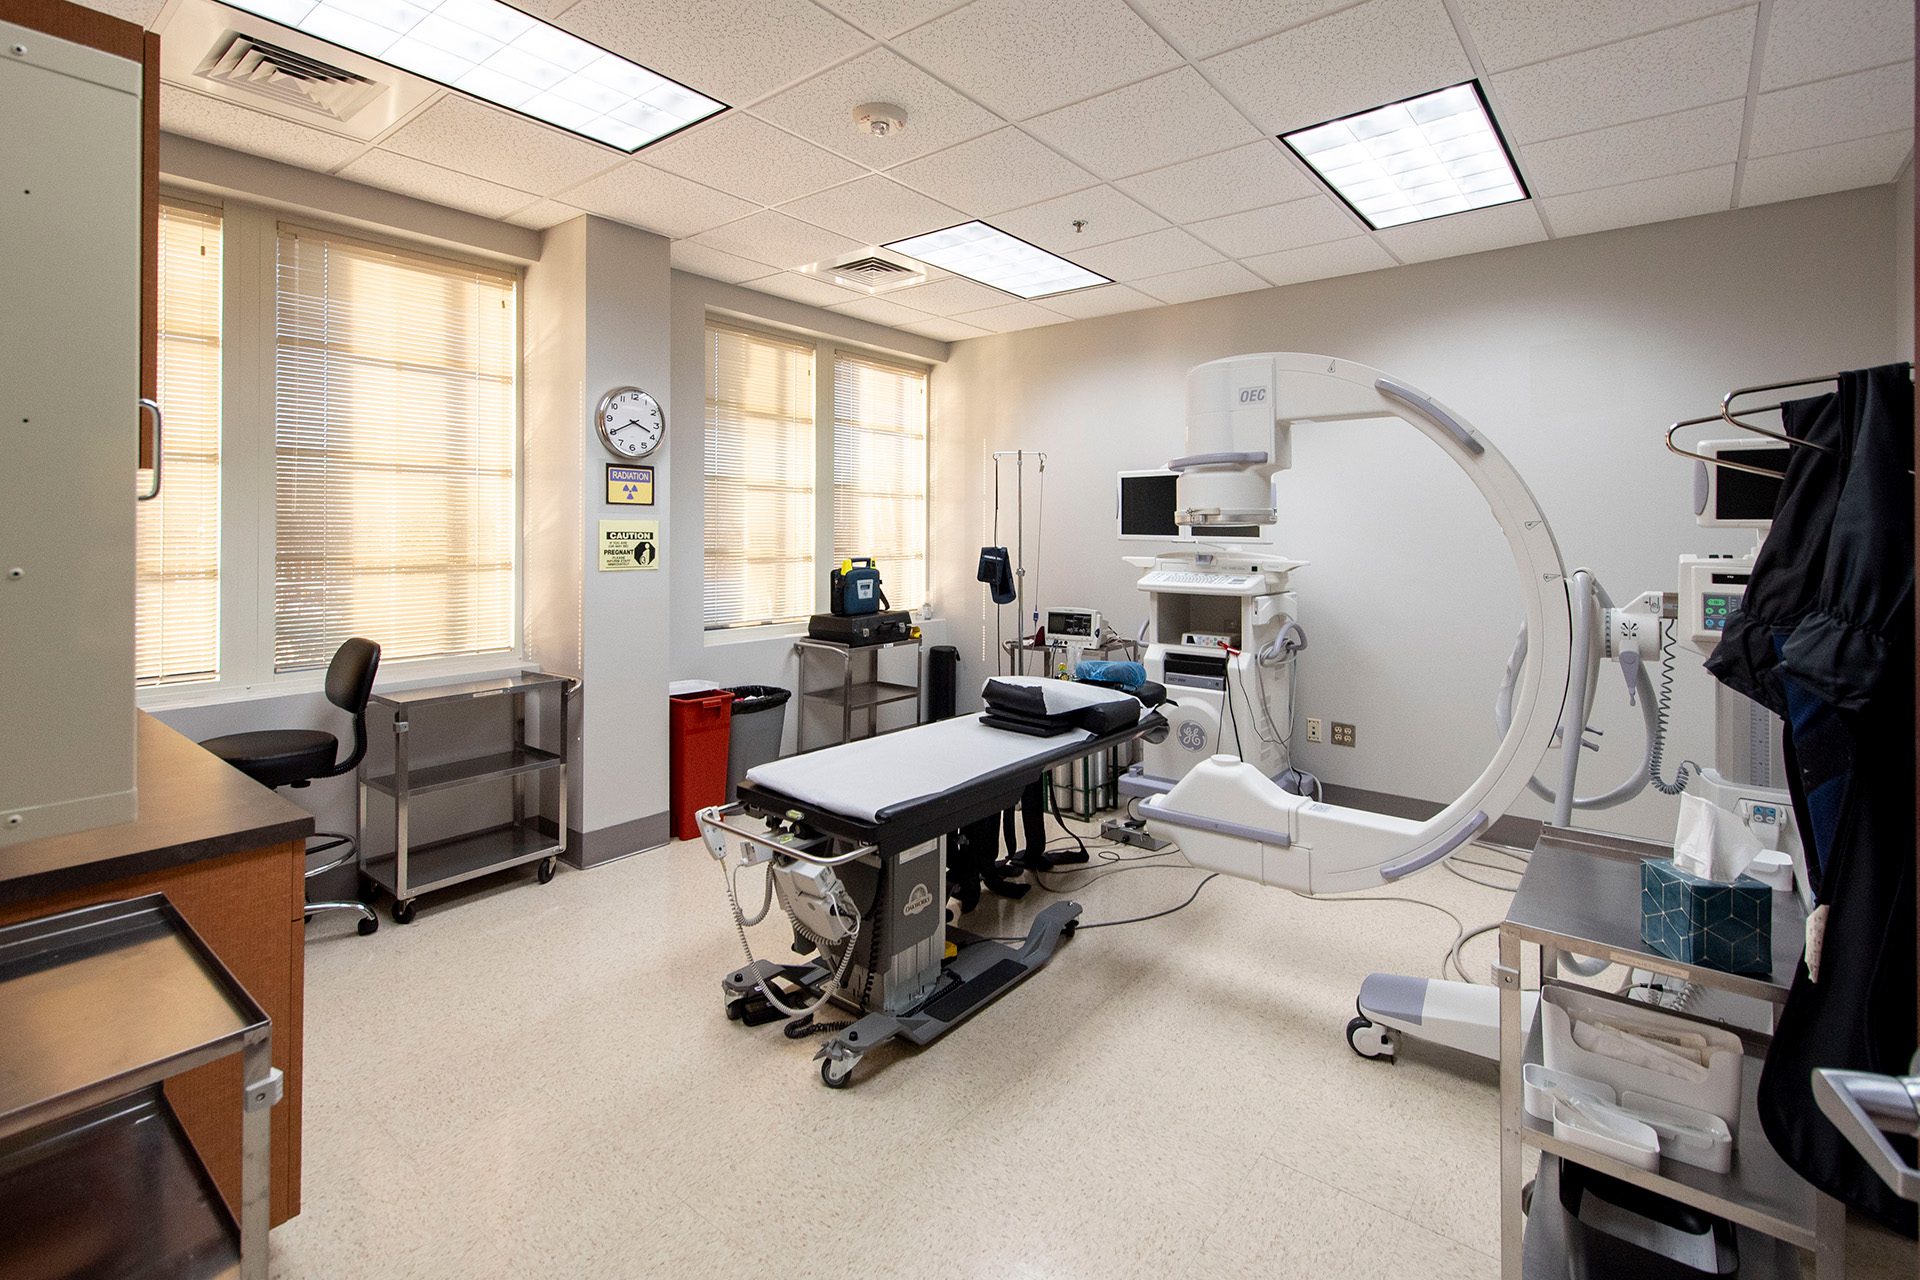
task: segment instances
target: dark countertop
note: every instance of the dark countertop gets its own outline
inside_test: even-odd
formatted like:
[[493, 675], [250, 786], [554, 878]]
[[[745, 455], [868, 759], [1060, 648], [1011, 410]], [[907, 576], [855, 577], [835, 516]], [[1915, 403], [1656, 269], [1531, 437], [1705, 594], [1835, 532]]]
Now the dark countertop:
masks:
[[314, 830], [309, 812], [251, 780], [150, 715], [139, 712], [137, 735], [138, 816], [132, 821], [46, 838], [0, 849], [0, 904], [16, 902], [302, 838]]

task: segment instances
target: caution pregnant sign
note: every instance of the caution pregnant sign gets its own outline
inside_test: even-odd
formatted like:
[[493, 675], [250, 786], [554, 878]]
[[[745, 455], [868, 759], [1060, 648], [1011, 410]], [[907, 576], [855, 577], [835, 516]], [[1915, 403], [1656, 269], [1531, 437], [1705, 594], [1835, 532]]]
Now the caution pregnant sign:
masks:
[[659, 528], [657, 521], [625, 521], [603, 520], [599, 522], [600, 539], [598, 568], [602, 571], [652, 570], [658, 568], [660, 559]]

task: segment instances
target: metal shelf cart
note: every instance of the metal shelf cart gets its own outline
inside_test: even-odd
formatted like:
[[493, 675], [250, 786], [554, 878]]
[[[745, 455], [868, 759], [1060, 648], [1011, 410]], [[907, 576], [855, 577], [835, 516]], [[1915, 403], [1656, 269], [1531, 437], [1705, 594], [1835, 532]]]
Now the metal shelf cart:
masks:
[[[9, 1225], [0, 1234], [0, 1274], [19, 1280], [153, 1276], [263, 1280], [268, 1274], [270, 1108], [282, 1097], [281, 1073], [271, 1066], [271, 1021], [162, 894], [59, 913], [0, 929], [0, 1023], [9, 1033], [0, 1044], [0, 1198]], [[166, 1079], [236, 1053], [242, 1055], [242, 1091], [232, 1101], [243, 1108], [240, 1211], [237, 1223], [162, 1092]]]
[[[358, 772], [359, 871], [393, 899], [393, 919], [402, 925], [415, 919], [417, 896], [502, 870], [539, 860], [539, 882], [551, 881], [566, 845], [567, 809], [568, 677], [526, 671], [514, 676], [374, 694], [369, 704], [389, 709], [392, 717], [393, 772], [375, 776], [364, 760]], [[411, 767], [409, 741], [415, 712], [503, 696], [512, 699], [513, 739], [507, 750], [417, 768]], [[508, 823], [416, 845], [410, 840], [411, 799], [418, 795], [500, 780], [511, 781], [512, 815]], [[369, 858], [365, 849], [370, 794], [390, 796], [393, 806], [394, 853]], [[527, 779], [551, 771], [557, 776], [557, 811], [550, 831], [543, 815], [528, 810]], [[541, 723], [556, 725], [550, 749], [527, 742], [527, 698], [537, 693], [551, 697], [553, 716]]]
[[[1647, 949], [1640, 939], [1640, 859], [1671, 856], [1665, 844], [1549, 826], [1543, 831], [1499, 933], [1501, 1170], [1502, 1280], [1543, 1280], [1567, 1276], [1566, 1235], [1556, 1189], [1563, 1162], [1576, 1163], [1731, 1221], [1741, 1237], [1742, 1275], [1798, 1277], [1800, 1269], [1795, 1247], [1813, 1252], [1818, 1280], [1837, 1280], [1845, 1274], [1845, 1208], [1791, 1171], [1768, 1143], [1755, 1112], [1755, 1092], [1768, 1034], [1734, 1022], [1720, 1021], [1746, 1043], [1742, 1108], [1732, 1168], [1723, 1174], [1663, 1159], [1656, 1171], [1646, 1171], [1554, 1137], [1550, 1127], [1524, 1112], [1522, 1066], [1542, 1062], [1540, 1018], [1529, 1029], [1522, 1023], [1520, 978], [1523, 945], [1538, 947], [1541, 974], [1554, 974], [1558, 953], [1603, 959], [1664, 975], [1702, 989], [1763, 1002], [1769, 1028], [1785, 996], [1800, 954], [1805, 916], [1794, 894], [1773, 894], [1774, 972], [1767, 978], [1736, 975], [1671, 959]], [[1529, 1214], [1522, 1215], [1523, 1148], [1531, 1146], [1542, 1154]]]
[[[913, 638], [859, 647], [808, 638], [795, 640], [801, 703], [796, 740], [797, 751], [809, 750], [807, 706], [818, 703], [841, 711], [841, 735], [837, 742], [854, 741], [855, 712], [865, 712], [865, 738], [877, 735], [880, 707], [912, 702], [913, 724], [920, 723], [924, 660], [921, 638]], [[881, 679], [881, 656], [884, 652], [912, 649], [915, 664], [912, 684]], [[809, 680], [810, 667], [824, 663], [830, 667], [825, 683], [815, 684]], [[860, 656], [869, 655], [863, 671]]]

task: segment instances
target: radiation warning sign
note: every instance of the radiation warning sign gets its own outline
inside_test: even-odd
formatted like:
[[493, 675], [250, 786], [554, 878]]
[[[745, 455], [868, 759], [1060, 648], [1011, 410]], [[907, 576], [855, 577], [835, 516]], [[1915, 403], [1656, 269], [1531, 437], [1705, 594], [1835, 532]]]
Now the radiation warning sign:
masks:
[[660, 560], [659, 529], [658, 521], [627, 521], [601, 520], [599, 524], [599, 570], [604, 571], [629, 571], [658, 569]]
[[617, 505], [654, 505], [654, 470], [651, 466], [641, 467], [610, 465], [606, 465], [607, 503]]

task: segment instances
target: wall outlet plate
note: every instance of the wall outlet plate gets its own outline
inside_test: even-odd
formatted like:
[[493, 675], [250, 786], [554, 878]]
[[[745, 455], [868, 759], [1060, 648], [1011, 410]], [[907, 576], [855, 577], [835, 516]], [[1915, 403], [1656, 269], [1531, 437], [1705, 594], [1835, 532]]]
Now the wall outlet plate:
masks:
[[1322, 719], [1309, 717], [1306, 721], [1306, 740], [1310, 743], [1319, 743], [1323, 741], [1322, 726]]
[[1337, 746], [1352, 747], [1356, 746], [1356, 730], [1353, 724], [1335, 721], [1331, 726], [1331, 738], [1332, 744]]

